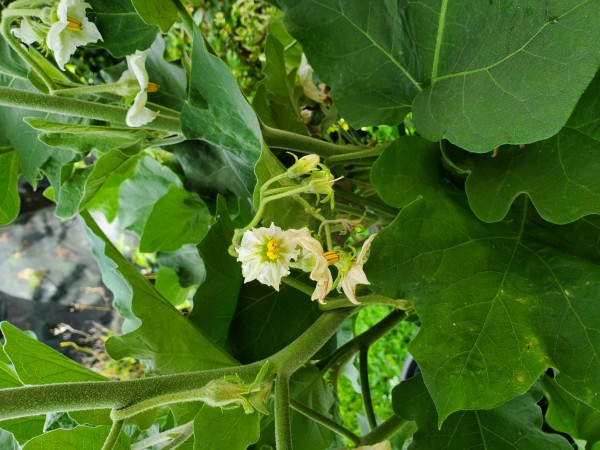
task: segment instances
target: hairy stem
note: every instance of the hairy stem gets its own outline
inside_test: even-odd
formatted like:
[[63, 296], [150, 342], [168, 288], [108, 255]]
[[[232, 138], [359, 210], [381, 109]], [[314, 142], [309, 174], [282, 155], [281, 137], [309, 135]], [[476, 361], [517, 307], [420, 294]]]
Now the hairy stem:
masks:
[[355, 151], [348, 153], [344, 153], [328, 157], [325, 161], [325, 164], [328, 165], [335, 162], [345, 162], [351, 160], [377, 156], [381, 155], [387, 144], [382, 144], [372, 148], [364, 149], [361, 151]]
[[382, 423], [369, 433], [360, 438], [359, 445], [373, 445], [388, 439], [409, 423], [409, 422], [395, 415], [394, 415]]
[[290, 380], [290, 374], [279, 373], [275, 381], [274, 417], [275, 425], [275, 432], [276, 446], [277, 450], [292, 450], [291, 424], [290, 403], [290, 390], [289, 386]]
[[286, 131], [280, 130], [261, 124], [261, 129], [263, 137], [268, 146], [308, 154], [316, 154], [323, 157], [327, 157], [344, 153], [363, 151], [362, 147], [347, 145], [342, 146], [323, 141], [313, 138]]
[[102, 450], [112, 450], [117, 440], [123, 426], [123, 420], [117, 420], [113, 422], [110, 431], [104, 443]]
[[[35, 93], [27, 91], [8, 88], [4, 87], [0, 87], [0, 105], [27, 109], [70, 116], [75, 116], [115, 123], [118, 125], [124, 125], [127, 109], [119, 107], [95, 103], [77, 99]], [[179, 119], [169, 117], [159, 116], [144, 127], [146, 128], [163, 131], [175, 134], [180, 134], [181, 132]]]
[[373, 407], [369, 382], [368, 357], [369, 345], [361, 343], [359, 346], [359, 367], [361, 391], [365, 411], [368, 421], [371, 431], [377, 427], [377, 423]]
[[193, 434], [193, 421], [191, 421], [182, 425], [149, 437], [140, 441], [136, 442], [131, 445], [131, 450], [142, 450], [160, 443], [164, 442], [173, 438], [173, 436], [177, 436], [183, 433], [190, 431], [190, 429]]
[[318, 423], [333, 431], [352, 442], [353, 444], [357, 445], [360, 441], [361, 438], [353, 433], [349, 430], [331, 419], [304, 405], [295, 400], [291, 400], [290, 404], [291, 408]]

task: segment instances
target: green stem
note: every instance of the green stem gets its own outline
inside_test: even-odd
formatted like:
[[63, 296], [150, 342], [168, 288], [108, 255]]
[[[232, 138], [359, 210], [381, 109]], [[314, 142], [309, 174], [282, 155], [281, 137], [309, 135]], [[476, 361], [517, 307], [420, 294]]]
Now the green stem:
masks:
[[398, 214], [399, 210], [393, 207], [387, 205], [350, 192], [339, 189], [335, 193], [336, 197], [338, 197], [360, 205], [366, 206], [381, 214], [391, 217], [395, 218]]
[[176, 437], [168, 444], [160, 450], [173, 450], [177, 448], [187, 441], [194, 433], [194, 427], [192, 421], [190, 426], [185, 429]]
[[370, 429], [372, 430], [377, 427], [377, 423], [373, 406], [369, 382], [368, 359], [368, 355], [369, 345], [361, 343], [359, 347], [359, 367], [361, 391], [364, 406]]
[[359, 445], [364, 446], [377, 444], [391, 437], [403, 427], [411, 423], [397, 416], [393, 415], [369, 433], [360, 438]]
[[25, 50], [15, 38], [10, 31], [11, 20], [4, 20], [6, 11], [10, 10], [6, 10], [2, 12], [1, 30], [1, 34], [13, 50], [31, 67], [34, 72], [42, 81], [50, 91], [54, 90], [56, 86], [53, 80], [49, 76], [29, 54], [27, 50]]
[[[325, 359], [319, 362], [319, 366], [321, 370], [325, 370], [335, 364], [338, 359], [345, 358], [360, 351], [361, 345], [370, 346], [375, 342], [386, 334], [407, 317], [406, 311], [396, 310], [387, 315], [387, 316], [365, 332], [357, 336], [339, 348]], [[336, 311], [344, 311], [348, 309], [345, 308], [333, 310]]]
[[375, 156], [379, 156], [387, 146], [387, 144], [383, 144], [378, 146], [360, 151], [335, 155], [331, 156], [326, 159], [325, 164], [328, 165], [332, 163], [341, 161], [344, 162], [349, 160], [365, 158]]
[[188, 11], [185, 7], [180, 0], [172, 0], [177, 8], [179, 16], [180, 17], [189, 36], [193, 38], [193, 33], [195, 25], [193, 19]]
[[109, 92], [113, 94], [118, 87], [120, 87], [124, 84], [116, 82], [117, 83], [109, 83], [93, 85], [88, 85], [54, 90], [51, 92], [53, 95], [64, 96], [103, 93]]
[[327, 251], [333, 251], [333, 243], [331, 235], [331, 231], [329, 223], [325, 217], [319, 213], [317, 211], [313, 206], [308, 203], [305, 199], [298, 195], [293, 196], [294, 200], [301, 204], [304, 208], [306, 212], [310, 214], [318, 220], [321, 221], [325, 229], [325, 235], [326, 241]]
[[[412, 309], [412, 301], [401, 299], [391, 299], [391, 298], [375, 294], [371, 294], [369, 295], [361, 296], [357, 297], [357, 301], [362, 305], [384, 305], [393, 307], [393, 308], [406, 311]], [[351, 302], [344, 295], [330, 300], [324, 305], [320, 305], [320, 309], [324, 311], [357, 306]]]
[[291, 423], [289, 382], [291, 374], [279, 373], [275, 379], [274, 396], [274, 411], [275, 433], [276, 446], [277, 450], [292, 450]]
[[443, 161], [451, 168], [455, 170], [458, 174], [467, 174], [470, 172], [458, 166], [451, 160], [447, 154], [446, 150], [443, 139], [439, 144], [442, 157]]
[[117, 440], [123, 426], [123, 420], [117, 420], [113, 422], [110, 431], [104, 443], [102, 450], [112, 450]]
[[[69, 116], [75, 116], [92, 119], [116, 123], [119, 125], [125, 125], [125, 119], [128, 109], [75, 99], [49, 95], [35, 93], [27, 91], [8, 88], [4, 87], [0, 87], [0, 105], [27, 109]], [[181, 134], [180, 122], [179, 119], [159, 116], [143, 128], [158, 130], [176, 134]]]
[[280, 280], [284, 283], [288, 285], [308, 295], [308, 296], [312, 296], [314, 289], [308, 285], [294, 278], [290, 277], [285, 277]]
[[193, 421], [185, 424], [160, 433], [149, 437], [140, 441], [136, 442], [131, 445], [131, 450], [142, 450], [155, 445], [166, 441], [173, 438], [172, 435], [178, 435], [185, 432], [189, 430], [193, 433]]
[[170, 394], [177, 394], [201, 388], [211, 381], [220, 378], [237, 375], [247, 384], [252, 383], [267, 360], [272, 364], [272, 371], [276, 372], [285, 367], [293, 371], [304, 364], [333, 336], [346, 318], [354, 313], [356, 309], [347, 308], [323, 313], [298, 339], [269, 358], [246, 365], [201, 371], [152, 377], [126, 381], [80, 382], [31, 385], [13, 388], [0, 389], [0, 405], [10, 405], [10, 408], [0, 408], [0, 420], [31, 416], [43, 413], [109, 408], [116, 409], [127, 407], [146, 400]]
[[346, 428], [336, 422], [312, 409], [307, 407], [295, 400], [291, 400], [290, 404], [291, 408], [318, 423], [335, 432], [350, 441], [356, 445], [360, 443], [361, 438]]
[[307, 154], [316, 154], [323, 157], [328, 157], [342, 153], [363, 151], [364, 149], [360, 147], [349, 145], [342, 146], [330, 143], [306, 136], [272, 128], [261, 123], [261, 129], [263, 137], [268, 146], [294, 151]]

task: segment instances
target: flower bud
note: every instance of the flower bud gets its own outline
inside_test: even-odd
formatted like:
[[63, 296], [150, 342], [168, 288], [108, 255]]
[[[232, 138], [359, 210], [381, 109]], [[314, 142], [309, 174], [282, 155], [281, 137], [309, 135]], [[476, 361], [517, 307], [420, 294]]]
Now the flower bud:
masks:
[[304, 156], [296, 161], [287, 171], [290, 176], [295, 177], [306, 174], [310, 173], [316, 169], [320, 161], [319, 155], [314, 154], [310, 154]]

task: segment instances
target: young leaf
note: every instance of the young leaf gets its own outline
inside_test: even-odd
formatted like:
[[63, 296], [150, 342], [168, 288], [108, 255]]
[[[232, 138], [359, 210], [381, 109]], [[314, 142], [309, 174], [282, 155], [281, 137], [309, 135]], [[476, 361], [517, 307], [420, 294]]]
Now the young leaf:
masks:
[[145, 23], [153, 25], [158, 25], [163, 33], [167, 33], [173, 24], [178, 18], [178, 9], [173, 1], [157, 0], [132, 0], [133, 5], [139, 15]]
[[435, 142], [444, 138], [463, 148], [477, 153], [488, 152], [498, 145], [528, 143], [547, 138], [557, 133], [567, 120], [578, 99], [597, 71], [600, 55], [595, 50], [600, 34], [600, 20], [595, 2], [579, 0], [530, 1], [526, 5], [509, 0], [499, 0], [494, 2], [433, 0], [426, 3], [389, 0], [354, 2], [280, 0], [288, 30], [301, 44], [315, 70], [332, 88], [331, 94], [342, 115], [354, 127], [384, 123], [394, 125], [400, 123], [412, 107], [414, 125], [422, 136]]
[[187, 102], [184, 106], [181, 117], [183, 134], [190, 139], [200, 139], [222, 148], [228, 153], [227, 157], [232, 167], [249, 191], [253, 188], [256, 181], [252, 170], [260, 155], [262, 144], [262, 136], [258, 120], [254, 112], [244, 97], [231, 73], [225, 63], [207, 52], [201, 34], [195, 28], [194, 35], [192, 57], [193, 62]]
[[158, 27], [144, 23], [134, 8], [130, 0], [88, 0], [91, 7], [87, 14], [90, 21], [94, 22], [104, 39], [95, 45], [107, 49], [114, 57], [122, 57], [133, 54], [137, 50], [146, 50], [156, 38], [159, 31]]
[[436, 426], [436, 409], [420, 375], [399, 383], [392, 392], [392, 400], [394, 411], [397, 415], [407, 420], [415, 421], [418, 428], [408, 449], [413, 450], [425, 450], [436, 449], [459, 450], [470, 448], [478, 448], [512, 450], [568, 450], [572, 448], [566, 439], [559, 435], [544, 433], [541, 429], [543, 421], [540, 409], [535, 403], [541, 398], [540, 388], [533, 388], [528, 392], [494, 409], [483, 411], [467, 411], [455, 413], [448, 418], [440, 429]]
[[20, 209], [20, 198], [18, 192], [18, 179], [20, 172], [20, 162], [17, 154], [12, 150], [8, 151], [0, 151], [0, 225], [7, 225], [15, 219]]
[[153, 288], [150, 284], [120, 253], [106, 237], [88, 213], [84, 211], [82, 214], [87, 226], [86, 230], [91, 243], [93, 253], [99, 264], [103, 277], [103, 281], [114, 295], [113, 305], [125, 319], [123, 326], [124, 335], [111, 337], [106, 344], [107, 351], [116, 360], [127, 356], [144, 360], [148, 369], [158, 374], [165, 374], [224, 367], [235, 363], [232, 358], [208, 339], [187, 319]]
[[208, 406], [205, 403], [194, 419], [194, 444], [193, 448], [199, 450], [220, 450], [224, 449], [233, 450], [244, 450], [257, 441], [260, 433], [260, 426], [259, 428], [260, 417], [259, 413], [245, 414], [243, 408], [239, 407], [231, 409], [224, 409]]
[[[558, 369], [557, 382], [571, 394], [593, 407], [600, 408], [600, 400], [591, 394], [600, 388], [600, 361], [595, 350], [600, 343], [592, 330], [600, 328], [600, 316], [588, 300], [600, 294], [600, 259], [597, 250], [582, 253], [568, 241], [578, 241], [566, 230], [543, 223], [533, 214], [528, 213], [527, 203], [503, 222], [487, 225], [476, 219], [459, 196], [456, 203], [448, 197], [440, 200], [419, 200], [404, 208], [393, 223], [379, 234], [373, 245], [365, 270], [374, 292], [394, 298], [407, 298], [414, 302], [422, 327], [411, 347], [439, 413], [441, 424], [453, 411], [494, 407], [525, 392], [548, 366]], [[582, 234], [600, 237], [594, 223], [580, 223]], [[588, 367], [585, 378], [581, 376], [581, 367]]]
[[167, 193], [154, 204], [141, 235], [140, 252], [155, 252], [160, 251], [169, 252], [174, 251], [186, 244], [198, 244], [207, 233], [212, 217], [207, 207], [198, 194], [189, 192], [182, 188], [171, 184]]

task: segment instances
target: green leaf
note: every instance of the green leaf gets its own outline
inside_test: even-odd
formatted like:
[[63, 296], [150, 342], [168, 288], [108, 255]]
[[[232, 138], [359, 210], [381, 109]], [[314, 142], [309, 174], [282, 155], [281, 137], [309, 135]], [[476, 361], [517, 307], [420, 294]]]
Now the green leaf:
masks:
[[201, 35], [195, 28], [194, 35], [192, 57], [192, 68], [188, 99], [182, 111], [181, 121], [183, 134], [189, 139], [200, 139], [223, 149], [230, 165], [246, 188], [251, 191], [256, 181], [252, 170], [261, 153], [262, 137], [258, 120], [254, 112], [242, 94], [233, 76], [224, 62], [207, 52]]
[[545, 417], [546, 422], [555, 430], [569, 434], [574, 438], [586, 441], [586, 448], [592, 448], [596, 443], [600, 442], [600, 429], [597, 424], [600, 423], [600, 411], [592, 408], [570, 395], [563, 389], [552, 379], [546, 375], [541, 377], [541, 383], [549, 402], [548, 408]]
[[439, 164], [440, 158], [439, 144], [429, 142], [419, 137], [409, 137], [405, 136], [397, 139], [388, 145], [373, 165], [371, 171], [371, 182], [383, 200], [391, 206], [403, 207], [409, 204], [419, 197], [430, 198], [437, 196], [443, 182], [442, 170]]
[[120, 253], [106, 237], [88, 213], [83, 210], [82, 214], [87, 226], [86, 230], [91, 243], [93, 253], [99, 264], [104, 283], [112, 292], [114, 297], [113, 305], [125, 319], [123, 326], [124, 335], [111, 337], [106, 344], [107, 352], [115, 359], [131, 357], [143, 360], [150, 371], [159, 374], [175, 373], [198, 370], [204, 370], [232, 365], [233, 359], [210, 341], [187, 319], [164, 298], [154, 288]]
[[122, 57], [133, 54], [137, 50], [144, 50], [151, 46], [158, 34], [159, 30], [157, 26], [146, 24], [137, 13], [130, 0], [88, 0], [92, 9], [87, 11], [87, 16], [97, 27], [103, 38], [95, 45], [108, 50], [114, 57]]
[[466, 183], [466, 188], [470, 206], [480, 219], [489, 222], [501, 220], [507, 213], [515, 198], [521, 193], [527, 193], [541, 217], [551, 222], [562, 224], [570, 222], [587, 215], [600, 213], [600, 181], [596, 175], [600, 168], [600, 101], [600, 73], [583, 95], [567, 124], [558, 134], [546, 140], [528, 145], [521, 149], [515, 146], [500, 148], [496, 157], [491, 158], [487, 155], [469, 155], [456, 151], [450, 152], [450, 158], [459, 166], [470, 173]]
[[72, 449], [101, 450], [110, 430], [110, 426], [92, 427], [79, 426], [69, 430], [59, 429], [48, 432], [30, 440], [23, 448], [23, 450], [57, 450]]
[[181, 305], [187, 298], [190, 292], [191, 288], [185, 288], [181, 286], [176, 272], [168, 267], [164, 266], [161, 266], [156, 274], [156, 280], [155, 287], [158, 292], [174, 306]]
[[194, 285], [199, 285], [203, 283], [206, 278], [206, 272], [203, 261], [200, 256], [198, 249], [194, 246], [189, 244], [185, 245], [175, 252], [165, 253], [158, 253], [156, 256], [156, 262], [162, 267], [166, 267], [175, 272], [182, 287], [188, 287]]
[[178, 20], [178, 9], [173, 1], [157, 0], [131, 0], [137, 12], [145, 23], [153, 25], [158, 25], [163, 33], [167, 33], [170, 29], [174, 22]]
[[525, 3], [512, 0], [498, 0], [494, 2], [434, 0], [414, 2], [392, 0], [353, 2], [302, 0], [280, 0], [288, 30], [299, 41], [319, 76], [332, 87], [331, 95], [344, 118], [355, 128], [366, 125], [399, 124], [412, 107], [414, 124], [420, 135], [435, 142], [444, 138], [467, 150], [482, 153], [504, 143], [514, 144], [534, 142], [555, 135], [565, 123], [579, 98], [597, 71], [600, 57], [595, 49], [600, 36], [600, 20], [595, 2], [582, 0], [529, 0]]
[[66, 181], [61, 186], [57, 200], [57, 206], [55, 212], [57, 216], [64, 219], [73, 217], [80, 211], [87, 206], [88, 202], [101, 190], [108, 178], [114, 175], [124, 178], [131, 176], [135, 170], [138, 162], [138, 158], [131, 158], [119, 150], [115, 149], [103, 155], [95, 162], [93, 166], [81, 169], [76, 169]]
[[10, 359], [20, 380], [25, 384], [41, 384], [65, 382], [98, 381], [107, 381], [107, 378], [80, 365], [42, 343], [29, 336], [7, 322], [0, 322], [0, 328], [5, 338], [4, 350]]
[[135, 174], [120, 185], [119, 192], [119, 212], [118, 217], [121, 228], [129, 230], [141, 236], [146, 222], [152, 211], [154, 205], [161, 197], [167, 193], [171, 185], [181, 187], [182, 183], [175, 173], [155, 160], [149, 157], [145, 157], [140, 160]]
[[20, 209], [20, 198], [18, 192], [18, 179], [20, 172], [20, 164], [18, 156], [13, 150], [8, 151], [0, 151], [0, 225], [7, 225], [15, 219]]
[[[9, 432], [13, 435], [18, 442], [22, 445], [30, 439], [43, 433], [45, 423], [46, 419], [45, 415], [38, 415], [38, 416], [19, 418], [0, 422], [0, 428]], [[0, 448], [5, 448], [0, 446]]]
[[[232, 350], [237, 359], [244, 363], [250, 363], [267, 357], [277, 352], [292, 342], [304, 332], [321, 314], [317, 303], [311, 301], [307, 295], [287, 285], [281, 285], [280, 290], [276, 292], [272, 287], [263, 285], [257, 282], [253, 282], [243, 285], [240, 293], [236, 312], [230, 327], [229, 337]], [[302, 281], [308, 281], [308, 276], [300, 275]]]
[[51, 121], [37, 117], [27, 117], [23, 120], [37, 131], [43, 131], [39, 135], [39, 139], [47, 145], [71, 150], [77, 153], [86, 154], [93, 149], [97, 149], [103, 152], [107, 152], [113, 149], [120, 149], [131, 154], [139, 152], [142, 148], [142, 144], [149, 139], [149, 134], [146, 130], [113, 128], [102, 126], [71, 124]]
[[159, 90], [148, 97], [150, 101], [167, 107], [180, 112], [187, 97], [186, 90], [187, 82], [186, 71], [181, 66], [167, 62], [164, 57], [165, 51], [165, 40], [159, 36], [153, 43], [148, 52], [146, 62], [146, 67], [151, 81], [159, 85]]
[[182, 188], [171, 184], [167, 193], [154, 204], [141, 236], [140, 248], [141, 252], [152, 252], [163, 251], [168, 252], [178, 250], [182, 245], [190, 243], [198, 244], [207, 233], [212, 217], [207, 207], [198, 194], [189, 192]]
[[234, 227], [231, 221], [224, 197], [218, 196], [217, 201], [217, 206], [215, 218], [216, 222], [210, 229], [205, 237], [197, 247], [206, 271], [206, 278], [204, 282], [198, 289], [194, 297], [194, 307], [188, 319], [193, 322], [211, 339], [216, 343], [225, 347], [231, 322], [238, 303], [238, 297], [242, 283], [241, 266], [228, 252], [234, 232]]
[[224, 449], [233, 450], [244, 450], [250, 445], [254, 443], [258, 440], [260, 431], [259, 425], [260, 419], [259, 413], [245, 414], [243, 408], [223, 409], [209, 406], [205, 404], [196, 416], [194, 420], [194, 450], [220, 450]]
[[10, 77], [15, 77], [23, 80], [27, 80], [28, 73], [28, 69], [20, 58], [11, 48], [5, 39], [0, 39], [0, 75], [4, 75]]
[[[442, 421], [452, 412], [464, 409], [492, 408], [526, 391], [546, 367], [558, 368], [557, 382], [570, 393], [593, 407], [600, 407], [600, 401], [591, 394], [600, 388], [600, 361], [595, 350], [600, 343], [592, 330], [600, 326], [600, 316], [588, 300], [599, 294], [600, 267], [598, 250], [577, 242], [574, 228], [553, 227], [528, 212], [527, 202], [521, 211], [515, 211], [505, 221], [491, 225], [480, 222], [465, 205], [463, 196], [456, 196], [456, 203], [448, 197], [437, 200], [419, 200], [404, 208], [393, 223], [379, 234], [375, 240], [365, 269], [373, 291], [394, 298], [406, 298], [413, 301], [423, 326], [412, 344], [411, 352], [417, 360]], [[599, 238], [597, 223], [583, 222], [577, 224], [583, 236], [593, 236], [594, 242]], [[581, 367], [589, 367], [586, 377], [581, 377]], [[589, 247], [583, 253], [578, 248]]]
[[480, 448], [510, 450], [544, 450], [548, 449], [567, 450], [572, 448], [566, 439], [559, 435], [544, 433], [541, 429], [543, 420], [540, 408], [535, 404], [541, 397], [540, 389], [536, 388], [494, 409], [485, 411], [468, 411], [455, 413], [448, 418], [440, 430], [436, 425], [436, 408], [419, 374], [412, 378], [399, 384], [392, 392], [393, 411], [399, 416], [417, 423], [418, 428], [408, 449], [413, 450], [424, 450], [437, 449], [458, 450]]

